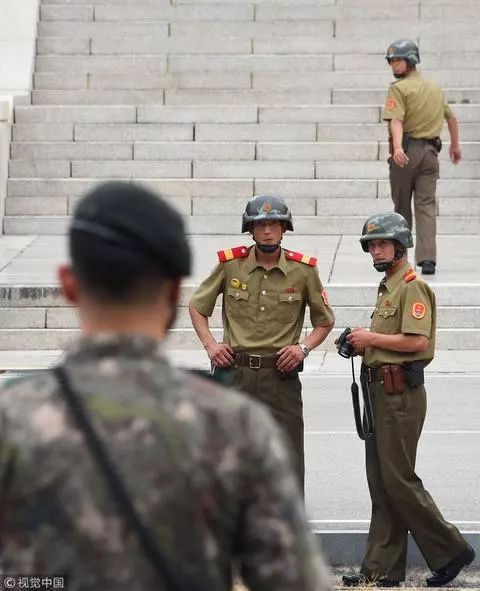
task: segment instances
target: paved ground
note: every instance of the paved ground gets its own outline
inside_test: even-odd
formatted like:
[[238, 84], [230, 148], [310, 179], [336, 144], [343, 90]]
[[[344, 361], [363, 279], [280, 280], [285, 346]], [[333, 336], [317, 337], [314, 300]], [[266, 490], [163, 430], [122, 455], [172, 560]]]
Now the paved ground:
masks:
[[[19, 284], [36, 285], [49, 284], [55, 281], [55, 267], [58, 262], [66, 259], [66, 240], [64, 236], [0, 236], [0, 284]], [[361, 251], [357, 236], [301, 236], [293, 234], [287, 236], [284, 240], [285, 245], [293, 250], [297, 250], [318, 258], [318, 265], [323, 281], [337, 284], [364, 283], [378, 283], [379, 274], [372, 267], [369, 257]], [[428, 279], [432, 284], [457, 283], [463, 284], [480, 283], [480, 267], [477, 263], [480, 257], [480, 241], [477, 236], [438, 236], [438, 274]], [[251, 244], [251, 238], [246, 235], [229, 236], [193, 235], [190, 239], [194, 253], [194, 269], [189, 282], [195, 283], [202, 279], [214, 265], [216, 261], [216, 250], [238, 245]]]

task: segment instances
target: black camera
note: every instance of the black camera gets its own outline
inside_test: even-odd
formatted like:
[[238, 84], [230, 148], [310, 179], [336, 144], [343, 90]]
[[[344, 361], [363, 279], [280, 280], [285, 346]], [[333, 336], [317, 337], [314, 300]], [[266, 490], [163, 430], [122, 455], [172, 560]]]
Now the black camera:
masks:
[[351, 358], [354, 352], [354, 347], [348, 342], [347, 337], [351, 332], [351, 328], [347, 327], [341, 334], [336, 341], [338, 352], [339, 355], [345, 358]]

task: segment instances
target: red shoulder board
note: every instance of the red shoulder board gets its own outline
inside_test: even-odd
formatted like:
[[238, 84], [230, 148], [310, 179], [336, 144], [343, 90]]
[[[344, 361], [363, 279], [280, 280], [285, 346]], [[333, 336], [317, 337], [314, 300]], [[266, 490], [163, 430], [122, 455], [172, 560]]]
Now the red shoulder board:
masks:
[[416, 274], [414, 270], [411, 267], [403, 276], [404, 279], [407, 283], [415, 279], [416, 278]]
[[244, 246], [236, 247], [219, 251], [217, 253], [218, 258], [220, 262], [224, 262], [238, 258], [242, 258], [248, 256], [248, 247]]
[[301, 253], [285, 250], [285, 255], [287, 259], [294, 260], [311, 266], [315, 266], [317, 262], [317, 258], [308, 256]]

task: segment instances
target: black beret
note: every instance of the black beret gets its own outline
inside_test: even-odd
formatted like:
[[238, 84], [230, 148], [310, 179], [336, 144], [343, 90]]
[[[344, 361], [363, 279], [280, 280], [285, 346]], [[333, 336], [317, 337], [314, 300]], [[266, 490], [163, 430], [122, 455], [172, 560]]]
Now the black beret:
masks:
[[122, 248], [126, 248], [155, 261], [167, 276], [178, 277], [189, 275], [191, 270], [191, 254], [181, 215], [160, 197], [144, 187], [133, 183], [116, 181], [99, 184], [81, 199], [75, 211], [70, 232], [86, 232]]

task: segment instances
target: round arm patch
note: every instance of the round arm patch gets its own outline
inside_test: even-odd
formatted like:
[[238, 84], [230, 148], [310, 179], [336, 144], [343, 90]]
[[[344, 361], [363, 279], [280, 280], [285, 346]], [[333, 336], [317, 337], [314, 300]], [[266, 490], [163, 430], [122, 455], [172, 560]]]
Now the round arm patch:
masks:
[[426, 311], [426, 307], [424, 303], [419, 302], [415, 302], [412, 306], [412, 316], [417, 319], [421, 319], [424, 318]]

